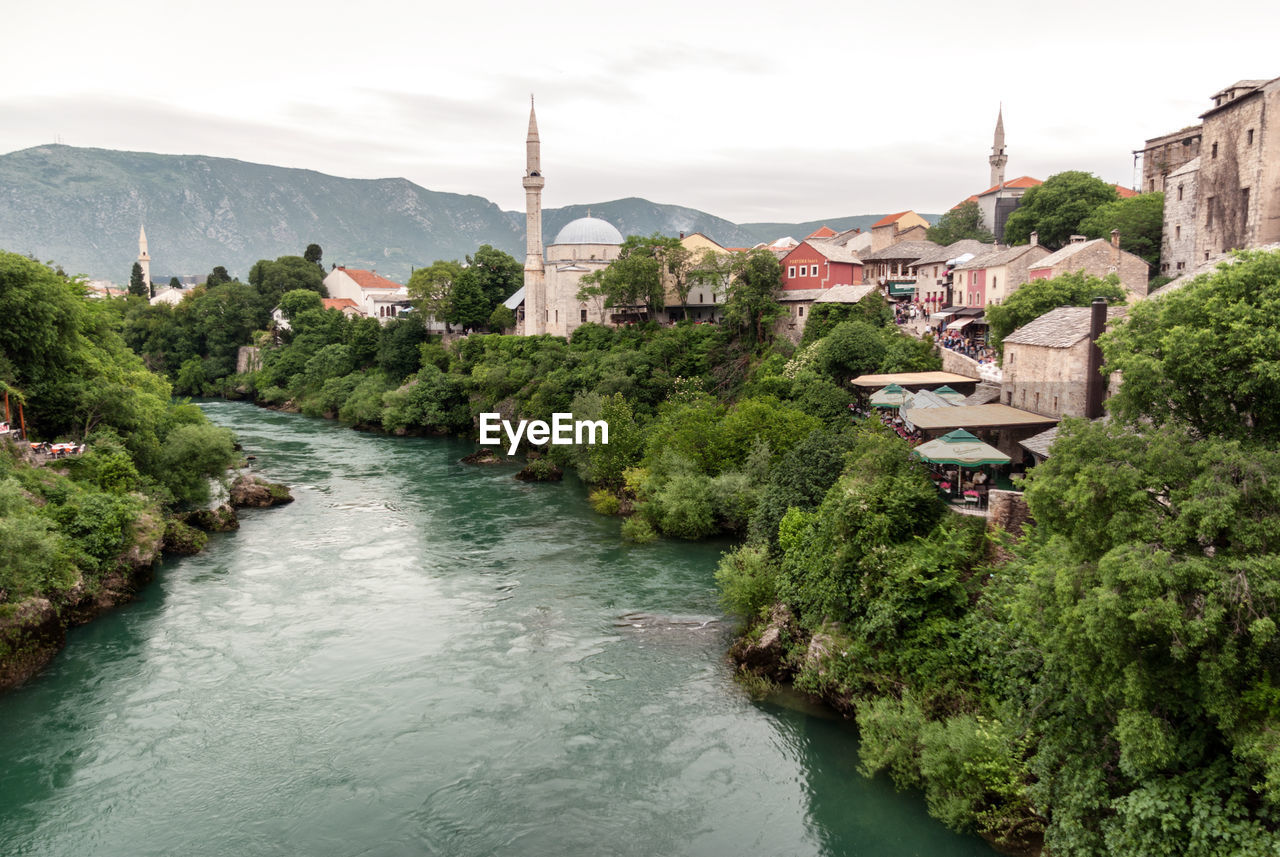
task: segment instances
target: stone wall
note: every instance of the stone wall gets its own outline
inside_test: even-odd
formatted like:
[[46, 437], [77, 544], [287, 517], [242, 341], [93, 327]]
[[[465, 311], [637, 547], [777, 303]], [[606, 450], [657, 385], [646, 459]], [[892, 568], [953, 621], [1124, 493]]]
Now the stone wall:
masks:
[[256, 371], [261, 368], [261, 358], [258, 347], [254, 346], [242, 346], [238, 348], [236, 374], [243, 374], [247, 372]]
[[978, 362], [957, 352], [947, 349], [940, 349], [942, 360], [942, 371], [949, 372], [978, 380], [982, 380], [979, 370]]
[[1198, 161], [1186, 165], [1166, 178], [1161, 253], [1161, 275], [1175, 277], [1196, 265], [1196, 248], [1198, 200]]
[[1003, 379], [1000, 402], [1014, 407], [1051, 417], [1085, 415], [1089, 339], [1085, 337], [1069, 348], [1061, 348], [1006, 342], [1003, 366]]

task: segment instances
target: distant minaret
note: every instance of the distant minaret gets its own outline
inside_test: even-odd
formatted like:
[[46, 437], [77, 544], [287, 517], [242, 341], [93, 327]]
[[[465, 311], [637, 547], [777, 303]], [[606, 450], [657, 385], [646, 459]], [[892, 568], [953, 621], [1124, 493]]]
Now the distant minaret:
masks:
[[148, 252], [148, 244], [145, 232], [145, 226], [140, 227], [139, 246], [139, 254], [137, 261], [142, 270], [143, 282], [149, 292], [151, 289], [150, 265], [151, 259]]
[[998, 114], [993, 141], [992, 154], [989, 159], [991, 169], [990, 186], [998, 186], [1004, 184], [1005, 166], [1008, 160], [1005, 148], [1005, 139], [1002, 116], [1002, 104]]
[[547, 305], [545, 291], [545, 272], [543, 256], [541, 202], [541, 193], [545, 183], [540, 167], [540, 143], [532, 95], [527, 142], [527, 157], [526, 172], [522, 183], [526, 193], [527, 227], [526, 256], [524, 271], [525, 297], [525, 335], [535, 335], [545, 332]]

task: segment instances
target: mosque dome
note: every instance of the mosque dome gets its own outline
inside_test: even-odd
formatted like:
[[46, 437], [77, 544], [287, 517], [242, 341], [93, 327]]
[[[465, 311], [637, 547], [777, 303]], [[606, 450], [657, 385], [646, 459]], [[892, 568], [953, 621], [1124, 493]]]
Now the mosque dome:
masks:
[[588, 216], [576, 219], [565, 225], [558, 233], [553, 244], [558, 245], [619, 245], [623, 243], [623, 236], [613, 225], [601, 219]]

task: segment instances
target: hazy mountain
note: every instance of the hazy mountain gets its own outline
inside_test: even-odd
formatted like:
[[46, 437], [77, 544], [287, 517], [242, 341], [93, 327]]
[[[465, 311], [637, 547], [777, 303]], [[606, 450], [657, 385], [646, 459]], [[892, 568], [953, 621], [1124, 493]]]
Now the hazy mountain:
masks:
[[[242, 278], [257, 259], [301, 253], [309, 242], [322, 245], [325, 262], [374, 269], [403, 283], [412, 268], [440, 258], [461, 258], [484, 242], [523, 257], [525, 213], [505, 212], [483, 197], [430, 191], [402, 178], [363, 180], [334, 177], [317, 172], [194, 155], [180, 156], [46, 145], [0, 156], [0, 248], [54, 261], [68, 271], [125, 283], [136, 255], [139, 224], [146, 224], [154, 281], [165, 282], [172, 275], [203, 274], [220, 264]], [[544, 211], [544, 237], [549, 243], [564, 224], [589, 212], [613, 223], [624, 234], [701, 232], [727, 246], [749, 246], [788, 234], [801, 239], [823, 223], [738, 225], [694, 209], [632, 198]], [[835, 230], [875, 222], [877, 214], [824, 221]]]

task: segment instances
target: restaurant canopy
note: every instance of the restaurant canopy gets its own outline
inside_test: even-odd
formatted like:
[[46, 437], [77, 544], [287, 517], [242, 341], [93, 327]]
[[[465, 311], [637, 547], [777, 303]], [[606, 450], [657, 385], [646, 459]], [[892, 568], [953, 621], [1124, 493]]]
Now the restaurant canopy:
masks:
[[877, 391], [870, 396], [870, 403], [872, 407], [883, 408], [899, 408], [911, 394], [899, 385], [891, 383], [882, 389]]
[[915, 447], [911, 453], [925, 461], [937, 464], [949, 464], [971, 468], [985, 465], [1008, 464], [1011, 458], [963, 429], [957, 429], [941, 437]]
[[861, 375], [852, 379], [852, 385], [866, 391], [878, 390], [889, 384], [897, 384], [905, 389], [914, 390], [950, 385], [957, 389], [967, 388], [971, 391], [978, 382], [977, 379], [949, 372], [934, 371], [930, 372], [911, 372]]

